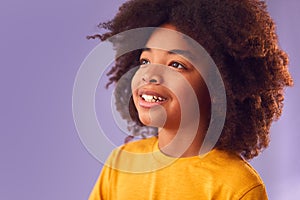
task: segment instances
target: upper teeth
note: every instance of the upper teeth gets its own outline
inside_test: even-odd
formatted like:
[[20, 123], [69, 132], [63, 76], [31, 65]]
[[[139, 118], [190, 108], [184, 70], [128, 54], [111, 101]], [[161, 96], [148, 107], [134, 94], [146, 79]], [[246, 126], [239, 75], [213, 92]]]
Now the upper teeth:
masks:
[[143, 94], [141, 97], [146, 101], [149, 102], [154, 102], [163, 101], [166, 100], [162, 97], [159, 97], [152, 95]]

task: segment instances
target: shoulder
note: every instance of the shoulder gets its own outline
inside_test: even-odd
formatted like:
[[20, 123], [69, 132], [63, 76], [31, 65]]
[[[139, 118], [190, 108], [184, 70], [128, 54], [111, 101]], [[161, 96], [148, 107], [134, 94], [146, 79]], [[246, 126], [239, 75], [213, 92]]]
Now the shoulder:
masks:
[[153, 148], [156, 143], [157, 139], [156, 137], [150, 137], [152, 138], [143, 139], [127, 143], [113, 150], [108, 159], [107, 158], [106, 166], [112, 169], [114, 169], [120, 172], [140, 173], [144, 172], [151, 171], [153, 166]]
[[254, 179], [260, 182], [262, 181], [256, 171], [248, 162], [238, 155], [226, 151], [215, 149], [211, 151], [211, 153], [207, 156], [207, 160], [209, 160], [211, 164], [218, 168], [223, 169], [225, 173], [223, 174], [230, 174], [234, 172], [238, 172], [240, 176], [245, 176], [249, 178]]
[[150, 152], [152, 151], [154, 146], [157, 141], [157, 137], [154, 136], [149, 138], [141, 139], [135, 141], [129, 142], [123, 145], [118, 148], [120, 150], [124, 150], [129, 152], [140, 153], [145, 153]]
[[153, 147], [157, 141], [157, 137], [153, 137], [149, 138], [141, 139], [129, 142], [118, 147], [113, 150], [109, 156], [107, 160], [107, 162], [110, 161], [110, 162], [123, 154], [128, 155], [128, 153], [148, 153], [152, 151], [153, 149]]
[[265, 195], [265, 187], [263, 182], [256, 170], [246, 161], [239, 156], [235, 154], [215, 149], [205, 158], [207, 161], [207, 165], [213, 172], [215, 177], [219, 177], [216, 182], [224, 187], [229, 188], [233, 191], [236, 191], [236, 197], [241, 198], [247, 194], [248, 195], [256, 191], [262, 190]]

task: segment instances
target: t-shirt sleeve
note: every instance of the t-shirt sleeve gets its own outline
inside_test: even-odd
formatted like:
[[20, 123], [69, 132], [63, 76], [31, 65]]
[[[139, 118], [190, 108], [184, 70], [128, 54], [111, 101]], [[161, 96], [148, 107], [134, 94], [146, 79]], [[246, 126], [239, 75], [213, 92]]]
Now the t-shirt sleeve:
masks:
[[99, 177], [96, 182], [93, 189], [90, 194], [89, 199], [90, 200], [105, 200], [107, 195], [108, 183], [109, 180], [108, 173], [109, 175], [108, 171], [109, 169], [104, 165], [101, 172]]
[[241, 200], [254, 200], [258, 199], [261, 200], [268, 200], [268, 199], [266, 191], [264, 184], [260, 184], [262, 185], [259, 185], [251, 189], [243, 195], [240, 199]]
[[94, 187], [91, 192], [88, 200], [107, 200], [109, 197], [110, 181], [111, 177], [112, 169], [111, 167], [115, 156], [116, 150], [114, 150], [110, 155], [106, 161], [106, 162], [103, 167], [99, 177], [97, 180], [97, 181], [94, 186]]

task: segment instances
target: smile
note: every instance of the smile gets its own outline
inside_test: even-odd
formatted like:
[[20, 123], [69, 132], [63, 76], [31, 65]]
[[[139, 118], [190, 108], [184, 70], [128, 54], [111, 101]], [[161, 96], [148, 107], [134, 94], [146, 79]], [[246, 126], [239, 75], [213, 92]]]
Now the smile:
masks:
[[151, 103], [160, 102], [162, 102], [166, 100], [166, 98], [158, 96], [145, 94], [142, 94], [141, 97], [144, 101]]
[[167, 98], [162, 96], [162, 95], [156, 92], [147, 90], [140, 90], [138, 93], [139, 99], [138, 104], [142, 107], [146, 108], [150, 108], [154, 106], [160, 105], [166, 102], [167, 100]]

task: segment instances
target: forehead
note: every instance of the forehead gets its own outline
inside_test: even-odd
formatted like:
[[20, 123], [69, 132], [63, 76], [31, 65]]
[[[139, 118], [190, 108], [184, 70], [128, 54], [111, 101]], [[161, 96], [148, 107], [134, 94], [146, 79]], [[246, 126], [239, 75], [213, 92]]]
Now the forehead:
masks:
[[165, 25], [155, 29], [150, 36], [146, 43], [146, 49], [160, 49], [168, 52], [172, 52], [176, 54], [180, 54], [187, 60], [203, 75], [207, 73], [207, 70], [211, 70], [215, 69], [215, 65], [211, 57], [206, 51], [199, 43], [188, 36], [176, 30], [175, 26], [169, 25]]
[[158, 29], [157, 29], [152, 33], [147, 42], [146, 45], [147, 48], [154, 48], [169, 51], [176, 49], [179, 50], [185, 50], [192, 51], [191, 44], [190, 46], [185, 36], [181, 33], [175, 30], [175, 28], [166, 28], [162, 27]]

